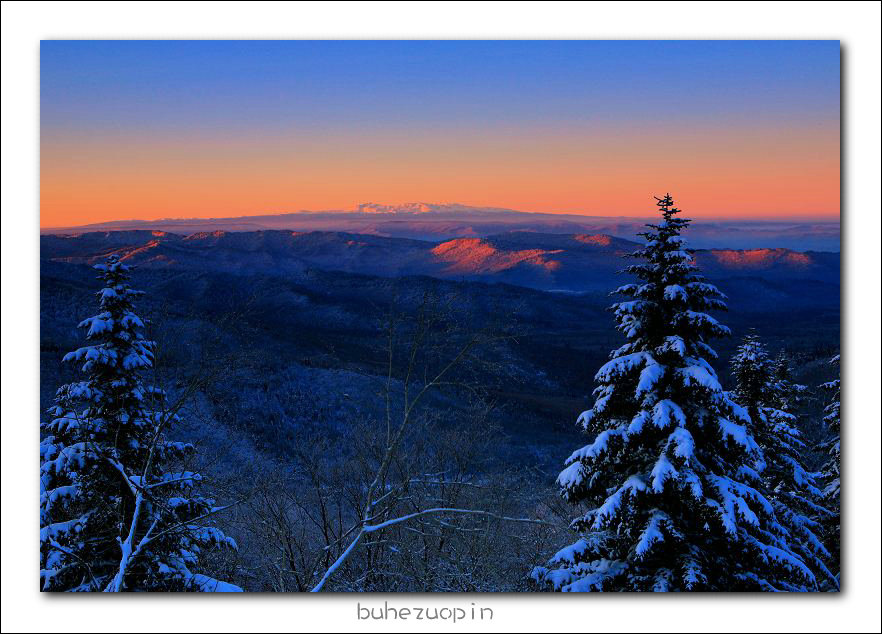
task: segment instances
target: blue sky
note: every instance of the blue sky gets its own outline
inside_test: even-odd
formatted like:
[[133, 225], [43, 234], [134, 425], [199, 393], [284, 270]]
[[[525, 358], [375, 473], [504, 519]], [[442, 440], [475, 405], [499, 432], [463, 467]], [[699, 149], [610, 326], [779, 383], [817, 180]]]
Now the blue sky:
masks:
[[337, 208], [365, 201], [442, 200], [555, 212], [629, 213], [656, 188], [677, 189], [702, 213], [740, 213], [725, 196], [735, 186], [758, 194], [743, 210], [750, 215], [839, 214], [839, 43], [835, 41], [44, 41], [41, 46], [41, 126], [43, 217], [105, 219], [113, 217], [265, 213], [268, 209]]

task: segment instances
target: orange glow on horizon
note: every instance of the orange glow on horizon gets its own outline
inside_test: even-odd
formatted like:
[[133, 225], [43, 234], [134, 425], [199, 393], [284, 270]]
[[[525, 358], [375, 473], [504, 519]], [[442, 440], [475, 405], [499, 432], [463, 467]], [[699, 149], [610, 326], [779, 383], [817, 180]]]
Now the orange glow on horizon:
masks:
[[517, 131], [472, 129], [425, 133], [249, 136], [233, 134], [210, 138], [136, 134], [77, 138], [44, 133], [41, 149], [41, 228], [66, 227], [114, 220], [241, 216], [329, 209], [352, 209], [357, 203], [448, 202], [540, 212], [612, 216], [642, 216], [654, 214], [651, 195], [670, 191], [681, 208], [691, 217], [761, 218], [838, 218], [840, 193], [839, 135], [804, 122], [787, 128], [759, 129], [745, 124], [721, 129], [684, 126], [678, 129], [585, 129]]

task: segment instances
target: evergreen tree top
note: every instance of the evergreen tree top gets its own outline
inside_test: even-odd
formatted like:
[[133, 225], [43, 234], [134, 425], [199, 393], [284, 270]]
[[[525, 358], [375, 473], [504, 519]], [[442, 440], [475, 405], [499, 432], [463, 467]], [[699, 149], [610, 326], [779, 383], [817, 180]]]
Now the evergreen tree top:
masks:
[[701, 358], [705, 356], [713, 358], [717, 355], [707, 344], [710, 339], [730, 335], [730, 330], [706, 313], [712, 310], [725, 310], [724, 295], [713, 285], [706, 282], [695, 266], [691, 250], [680, 235], [691, 220], [675, 217], [681, 211], [674, 206], [670, 193], [661, 198], [655, 197], [664, 221], [658, 224], [646, 224], [649, 230], [639, 234], [647, 244], [628, 256], [643, 261], [626, 267], [625, 272], [639, 279], [640, 283], [626, 284], [616, 289], [616, 293], [632, 299], [611, 306], [616, 316], [617, 328], [631, 341], [612, 355], [641, 351], [652, 352], [664, 357], [669, 352], [682, 349], [683, 355]]
[[742, 340], [731, 360], [732, 375], [735, 380], [734, 393], [738, 401], [749, 404], [770, 404], [775, 395], [775, 386], [773, 382], [775, 370], [764, 346], [755, 332], [751, 331]]
[[133, 300], [144, 293], [131, 288], [128, 282], [132, 268], [123, 263], [117, 255], [110, 255], [105, 263], [94, 265], [94, 269], [99, 271], [98, 278], [104, 282], [104, 287], [97, 292], [100, 312], [80, 322], [77, 327], [86, 329], [86, 338], [91, 344], [67, 354], [62, 361], [83, 361], [82, 371], [86, 373], [105, 372], [118, 373], [133, 369], [152, 367], [154, 343], [143, 337], [144, 321], [133, 311]]

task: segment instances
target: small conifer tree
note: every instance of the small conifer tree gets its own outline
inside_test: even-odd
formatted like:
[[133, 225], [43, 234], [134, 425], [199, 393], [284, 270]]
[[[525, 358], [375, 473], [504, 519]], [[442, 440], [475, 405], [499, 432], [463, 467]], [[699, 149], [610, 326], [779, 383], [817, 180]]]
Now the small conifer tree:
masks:
[[95, 267], [105, 287], [98, 293], [100, 312], [80, 323], [90, 344], [66, 355], [64, 361], [80, 364], [83, 379], [60, 387], [41, 432], [41, 588], [46, 591], [166, 591], [170, 590], [239, 591], [237, 587], [195, 572], [209, 547], [236, 545], [211, 523], [216, 509], [212, 500], [195, 493], [202, 476], [191, 471], [171, 471], [168, 467], [194, 451], [192, 445], [167, 440], [167, 431], [178, 419], [178, 407], [170, 407], [164, 392], [147, 384], [145, 373], [154, 362], [154, 344], [143, 336], [144, 323], [133, 311], [133, 300], [141, 294], [128, 284], [129, 268], [114, 255]]
[[824, 524], [825, 543], [833, 556], [837, 578], [839, 578], [840, 542], [841, 523], [840, 516], [840, 500], [841, 478], [840, 474], [841, 458], [840, 442], [841, 408], [841, 381], [839, 375], [840, 355], [836, 354], [829, 362], [835, 367], [837, 375], [835, 379], [820, 386], [828, 395], [829, 400], [824, 410], [824, 423], [828, 433], [827, 439], [818, 445], [819, 450], [826, 455], [826, 459], [820, 470], [820, 477], [827, 506], [834, 512]]
[[780, 355], [773, 362], [757, 335], [752, 333], [745, 336], [732, 359], [732, 373], [735, 380], [734, 399], [747, 409], [751, 419], [750, 430], [762, 451], [762, 457], [755, 466], [763, 478], [765, 496], [772, 502], [779, 521], [788, 529], [790, 546], [812, 570], [821, 588], [838, 588], [836, 577], [828, 568], [831, 556], [820, 537], [822, 521], [828, 521], [832, 514], [823, 504], [823, 497], [815, 474], [805, 466], [803, 456], [808, 448], [797, 426], [797, 417], [794, 412], [800, 394], [804, 393], [805, 387], [791, 382], [791, 372], [786, 357]]

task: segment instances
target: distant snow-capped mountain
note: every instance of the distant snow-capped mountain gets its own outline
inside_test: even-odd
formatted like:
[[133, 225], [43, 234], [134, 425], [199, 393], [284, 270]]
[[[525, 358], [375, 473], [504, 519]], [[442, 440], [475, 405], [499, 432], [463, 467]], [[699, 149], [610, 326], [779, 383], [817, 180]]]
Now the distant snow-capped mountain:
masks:
[[429, 213], [463, 213], [486, 212], [510, 212], [515, 211], [508, 209], [470, 206], [457, 203], [436, 203], [414, 202], [398, 204], [382, 204], [371, 202], [358, 204], [355, 208], [355, 212], [360, 213], [383, 214], [398, 214], [409, 215]]

